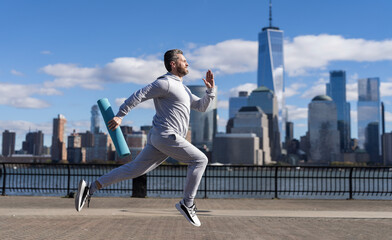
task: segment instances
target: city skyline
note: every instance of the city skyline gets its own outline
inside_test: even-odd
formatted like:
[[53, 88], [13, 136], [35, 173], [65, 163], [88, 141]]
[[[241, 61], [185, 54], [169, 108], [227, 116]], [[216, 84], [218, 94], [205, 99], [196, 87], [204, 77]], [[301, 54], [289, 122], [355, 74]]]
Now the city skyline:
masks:
[[[218, 131], [223, 132], [228, 118], [228, 98], [238, 96], [238, 91], [253, 91], [257, 86], [257, 71], [258, 33], [268, 25], [269, 1], [250, 1], [245, 4], [236, 4], [224, 1], [215, 1], [195, 3], [185, 3], [176, 1], [145, 3], [120, 1], [115, 4], [102, 1], [59, 1], [53, 4], [46, 1], [28, 2], [1, 1], [0, 6], [0, 22], [4, 37], [0, 45], [0, 110], [4, 113], [0, 117], [0, 131], [9, 130], [16, 133], [16, 149], [20, 149], [27, 132], [41, 130], [45, 137], [44, 145], [51, 146], [52, 120], [60, 113], [67, 118], [66, 135], [76, 132], [84, 132], [90, 129], [90, 109], [101, 97], [107, 97], [111, 102], [115, 111], [121, 101], [133, 92], [165, 73], [162, 61], [163, 52], [171, 48], [182, 48], [190, 64], [190, 74], [185, 81], [186, 85], [200, 85], [203, 73], [210, 67], [215, 73], [218, 90]], [[384, 1], [344, 1], [313, 2], [305, 1], [273, 1], [273, 24], [284, 31], [284, 53], [286, 101], [290, 121], [294, 123], [294, 137], [298, 139], [307, 131], [307, 106], [314, 96], [326, 93], [325, 84], [329, 82], [329, 71], [342, 70], [347, 74], [347, 100], [351, 105], [351, 137], [357, 137], [357, 79], [378, 77], [380, 81], [380, 94], [386, 110], [386, 132], [391, 132], [392, 108], [392, 41], [389, 33], [378, 29], [389, 29], [391, 3]], [[150, 125], [154, 110], [151, 102], [146, 102], [130, 113], [124, 120], [124, 124], [136, 127]], [[185, 13], [167, 17], [167, 21], [162, 21], [159, 13], [168, 11], [180, 2]], [[182, 34], [174, 35], [167, 23], [172, 21], [176, 23], [175, 29], [181, 29]], [[186, 12], [186, 19], [181, 19]]]

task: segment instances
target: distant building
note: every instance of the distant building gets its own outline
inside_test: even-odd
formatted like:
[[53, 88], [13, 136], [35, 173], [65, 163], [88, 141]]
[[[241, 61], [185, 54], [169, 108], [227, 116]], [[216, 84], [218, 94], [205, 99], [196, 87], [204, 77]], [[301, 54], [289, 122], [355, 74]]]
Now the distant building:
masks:
[[337, 114], [336, 105], [329, 96], [323, 95], [319, 95], [312, 99], [312, 100], [308, 107], [308, 119], [309, 145], [310, 161], [315, 164], [329, 164], [332, 162], [341, 160], [340, 155], [340, 137], [337, 125]]
[[[307, 155], [305, 156], [309, 156], [310, 149], [309, 136], [309, 131], [307, 131], [306, 135], [300, 137], [300, 147], [299, 145], [300, 150], [301, 150]], [[306, 163], [308, 159], [306, 157]]]
[[259, 139], [254, 133], [239, 133], [233, 134], [217, 134], [214, 139], [214, 144], [212, 154], [212, 161], [216, 163], [228, 164], [251, 165], [263, 165], [263, 151], [258, 147], [260, 146]]
[[392, 131], [391, 133], [387, 133], [383, 134], [383, 145], [384, 143], [383, 152], [383, 161], [384, 165], [391, 166], [392, 166]]
[[229, 100], [229, 119], [232, 118], [234, 118], [236, 113], [243, 107], [246, 106], [248, 106], [248, 92], [246, 91], [240, 91], [238, 97], [230, 97]]
[[[209, 148], [213, 148], [212, 147], [213, 138], [217, 131], [217, 94], [216, 96], [208, 108], [205, 112], [199, 112], [192, 109], [190, 115], [190, 120], [191, 136], [192, 142], [196, 147], [201, 148], [205, 145]], [[203, 84], [203, 86], [188, 86], [192, 93], [200, 98], [204, 96], [206, 92], [206, 88]], [[217, 90], [214, 91], [217, 92]]]
[[351, 126], [350, 115], [350, 103], [347, 102], [346, 97], [346, 75], [345, 71], [330, 71], [330, 82], [326, 84], [327, 95], [330, 96], [336, 105], [337, 112], [338, 128], [340, 135], [340, 148], [342, 152], [346, 152], [350, 151], [351, 129], [350, 124]]
[[90, 148], [94, 146], [94, 134], [92, 132], [88, 131], [84, 132], [86, 133], [79, 133], [79, 134], [81, 137], [81, 147], [87, 148], [91, 147]]
[[[257, 106], [250, 106], [246, 107], [242, 107], [236, 115], [233, 120], [233, 127], [230, 131], [234, 134], [239, 133], [254, 133], [259, 138], [258, 143], [259, 141], [259, 147], [262, 151], [263, 157], [262, 156], [263, 164], [267, 164], [271, 163], [271, 151], [269, 137], [268, 118], [266, 114]], [[237, 151], [242, 151], [242, 148], [237, 147]]]
[[94, 134], [96, 134], [100, 132], [100, 119], [99, 110], [97, 105], [93, 105], [91, 109], [91, 127], [90, 131]]
[[262, 86], [254, 90], [253, 90], [248, 99], [248, 106], [257, 106], [267, 115], [268, 121], [268, 127], [269, 147], [271, 150], [271, 157], [273, 161], [277, 161], [281, 154], [282, 149], [281, 144], [278, 116], [278, 106], [277, 99], [273, 91], [272, 91], [266, 87]]
[[67, 157], [68, 162], [71, 163], [85, 163], [86, 161], [86, 149], [84, 148], [82, 148], [82, 144], [81, 135], [78, 134], [74, 132], [69, 136], [68, 137]]
[[126, 135], [126, 141], [128, 146], [131, 153], [132, 160], [134, 160], [141, 151], [143, 150], [147, 143], [147, 136], [144, 131], [137, 131], [139, 132], [134, 132], [131, 134]]
[[22, 148], [27, 154], [38, 155], [43, 155], [44, 153], [44, 144], [43, 146], [44, 139], [44, 135], [41, 130], [36, 132], [30, 132], [26, 134], [26, 137], [24, 142], [22, 142]]
[[151, 130], [153, 126], [151, 125], [143, 125], [145, 126], [140, 126], [140, 130], [145, 132], [146, 135], [148, 135], [150, 130]]
[[[373, 125], [378, 122], [379, 128], [378, 133], [374, 132], [371, 135], [376, 134], [380, 137], [380, 131], [381, 125], [380, 118], [381, 120], [380, 97], [380, 83], [379, 78], [367, 78], [363, 79], [358, 79], [358, 105], [357, 109], [358, 115], [358, 145], [360, 149], [369, 149], [369, 146], [365, 146], [366, 142], [369, 144], [378, 144], [380, 150], [380, 144], [381, 139], [372, 143], [366, 139], [368, 126], [371, 122]], [[373, 149], [377, 146], [373, 146], [372, 149]]]
[[63, 115], [59, 114], [57, 118], [53, 119], [53, 125], [52, 144], [51, 149], [52, 161], [56, 162], [63, 161], [67, 159], [66, 152], [66, 146], [64, 137], [65, 131], [66, 118]]
[[109, 135], [106, 134], [101, 132], [102, 133], [94, 134], [94, 145], [95, 146], [86, 148], [86, 162], [101, 162], [114, 161], [115, 159], [114, 152], [115, 150], [114, 145]]
[[[290, 147], [291, 143], [291, 142], [294, 138], [294, 123], [292, 122], [286, 122], [286, 126], [285, 143], [285, 148], [288, 149]], [[298, 144], [299, 146], [299, 141]]]
[[13, 155], [15, 152], [15, 142], [16, 134], [15, 132], [11, 132], [7, 130], [5, 130], [2, 134], [2, 155], [5, 157]]
[[375, 164], [380, 164], [381, 162], [379, 151], [380, 151], [380, 136], [379, 131], [380, 129], [379, 122], [372, 122], [367, 125], [365, 132], [365, 149], [368, 154], [369, 154], [370, 159], [370, 163]]

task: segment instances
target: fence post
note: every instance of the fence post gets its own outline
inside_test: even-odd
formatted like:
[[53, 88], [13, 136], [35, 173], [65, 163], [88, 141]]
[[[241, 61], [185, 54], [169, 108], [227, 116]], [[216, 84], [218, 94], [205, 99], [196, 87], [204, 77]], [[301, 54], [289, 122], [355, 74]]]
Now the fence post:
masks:
[[2, 192], [2, 196], [3, 196], [7, 195], [5, 194], [6, 184], [6, 179], [7, 173], [6, 168], [4, 163], [2, 163], [3, 167], [3, 175], [2, 173], [3, 177], [3, 181]]
[[207, 196], [207, 184], [208, 186], [207, 181], [207, 173], [208, 169], [207, 171], [208, 168], [206, 168], [204, 174], [204, 184], [205, 182], [204, 191], [204, 197], [206, 200]]
[[275, 167], [275, 178], [274, 176], [275, 182], [275, 197], [273, 198], [278, 199], [278, 168], [280, 167], [276, 166]]
[[71, 178], [70, 174], [71, 176], [70, 171], [70, 166], [71, 165], [67, 164], [68, 176], [67, 191], [67, 196], [70, 197], [71, 195], [70, 190]]
[[354, 170], [353, 166], [350, 170], [349, 179], [349, 200], [352, 200], [353, 198], [353, 179], [352, 174], [353, 176], [353, 168]]
[[139, 198], [146, 198], [147, 194], [147, 174], [144, 174], [132, 180], [132, 197]]

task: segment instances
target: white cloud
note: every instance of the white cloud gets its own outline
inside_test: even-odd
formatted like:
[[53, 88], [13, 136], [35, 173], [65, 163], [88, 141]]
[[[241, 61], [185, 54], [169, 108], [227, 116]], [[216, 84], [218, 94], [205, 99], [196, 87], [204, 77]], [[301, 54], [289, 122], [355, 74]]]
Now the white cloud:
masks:
[[35, 95], [59, 95], [62, 93], [57, 90], [52, 88], [45, 88], [38, 85], [27, 85], [4, 83], [0, 83], [0, 104], [7, 105], [18, 108], [45, 108], [51, 105], [47, 102], [31, 96]]
[[358, 114], [357, 110], [351, 110], [350, 113], [350, 118], [351, 122], [355, 122], [356, 123], [357, 122]]
[[19, 76], [23, 76], [25, 75], [21, 72], [17, 71], [13, 69], [12, 68], [11, 73], [12, 75]]
[[249, 94], [254, 90], [257, 88], [257, 84], [253, 83], [247, 83], [240, 85], [231, 89], [230, 90], [230, 97], [238, 97], [239, 92], [241, 91], [245, 91]]
[[46, 87], [59, 88], [69, 88], [77, 86], [80, 86], [87, 89], [102, 89], [103, 80], [101, 76], [100, 69], [96, 68], [81, 68], [74, 64], [56, 64], [52, 65], [48, 65], [42, 68], [41, 67], [41, 71], [56, 78], [52, 81], [43, 83]]
[[43, 55], [51, 55], [52, 54], [51, 51], [47, 50], [46, 50], [39, 52]]
[[203, 46], [195, 49], [186, 54], [186, 56], [192, 64], [193, 67], [197, 69], [214, 69], [217, 74], [231, 74], [255, 71], [257, 69], [258, 43], [254, 41], [248, 41], [237, 39], [220, 42], [214, 45]]
[[347, 101], [357, 101], [358, 99], [358, 84], [356, 83], [348, 83], [350, 84], [346, 84], [346, 95]]
[[[322, 35], [309, 35], [299, 36], [284, 42], [285, 71], [292, 76], [303, 74], [312, 69], [325, 69], [331, 61], [373, 61], [392, 60], [392, 40], [376, 41], [361, 39], [347, 39], [338, 35], [320, 34]], [[103, 67], [81, 67], [74, 64], [57, 64], [44, 66], [41, 70], [45, 73], [54, 77], [53, 81], [45, 83], [51, 87], [73, 87], [78, 86], [88, 89], [102, 89], [103, 84], [109, 82], [122, 82], [140, 84], [147, 84], [166, 72], [161, 56], [151, 55], [137, 58], [131, 57], [123, 57], [117, 58]], [[257, 70], [258, 45], [257, 41], [249, 41], [238, 39], [233, 39], [206, 46], [199, 46], [193, 43], [188, 44], [188, 50], [184, 53], [190, 63], [189, 74], [184, 80], [189, 81], [202, 78], [206, 69], [211, 69], [217, 74], [232, 74], [248, 72], [253, 72]], [[293, 91], [288, 94], [298, 94]]]
[[318, 81], [313, 84], [313, 86], [306, 90], [301, 96], [303, 98], [312, 99], [316, 96], [321, 95], [325, 95], [326, 93], [326, 84], [328, 81], [322, 78], [321, 77]]
[[381, 97], [387, 97], [392, 96], [392, 82], [381, 82], [380, 85], [380, 93]]
[[[61, 88], [69, 88], [79, 86], [86, 89], [103, 89], [103, 83], [116, 82], [141, 84], [143, 85], [152, 82], [158, 77], [166, 72], [163, 62], [152, 56], [144, 58], [135, 58], [127, 57], [117, 58], [107, 64], [102, 68], [98, 67], [81, 67], [75, 64], [58, 64], [48, 65], [42, 68], [41, 71], [54, 77], [54, 80], [46, 82], [45, 86]], [[196, 75], [201, 76], [198, 72]]]
[[289, 121], [297, 120], [302, 119], [307, 119], [308, 115], [308, 109], [306, 108], [300, 108], [296, 106], [292, 105], [286, 105], [286, 107], [288, 111]]
[[292, 84], [285, 89], [285, 97], [287, 98], [300, 94], [300, 91], [299, 90], [306, 87], [306, 84], [300, 83], [294, 83]]
[[114, 59], [113, 62], [109, 63], [103, 68], [101, 72], [103, 77], [106, 81], [113, 82], [111, 81], [121, 82], [141, 84], [146, 84], [151, 82], [166, 72], [164, 66], [163, 61], [151, 56], [144, 59], [142, 58], [123, 57]]
[[25, 121], [21, 120], [3, 121], [0, 120], [0, 127], [1, 131], [8, 130], [15, 132], [17, 136], [23, 136], [23, 140], [25, 135], [25, 134], [30, 131], [41, 131], [45, 134], [52, 134], [52, 122], [32, 123], [34, 122]]
[[392, 120], [392, 113], [390, 112], [385, 111], [385, 121], [387, 122], [391, 122]]
[[217, 106], [218, 109], [228, 109], [229, 107], [229, 101], [218, 101]]
[[218, 116], [218, 124], [217, 122], [218, 126], [218, 127], [222, 127], [225, 128], [227, 124], [227, 119], [223, 118], [222, 118]]
[[307, 70], [314, 69], [320, 69], [324, 68], [332, 61], [356, 61], [360, 62], [367, 61], [371, 62], [375, 61], [392, 60], [392, 40], [376, 41], [361, 39], [346, 39], [342, 36], [336, 35], [320, 34], [322, 35], [307, 35], [295, 37], [292, 41], [286, 39], [284, 48], [285, 54], [285, 64], [287, 73], [292, 76], [304, 74]]

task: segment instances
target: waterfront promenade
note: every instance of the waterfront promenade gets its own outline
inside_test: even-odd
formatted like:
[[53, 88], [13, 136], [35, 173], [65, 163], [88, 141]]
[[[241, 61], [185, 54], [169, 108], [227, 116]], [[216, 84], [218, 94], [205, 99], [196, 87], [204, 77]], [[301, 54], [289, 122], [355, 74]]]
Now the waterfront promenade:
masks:
[[384, 200], [321, 200], [227, 199], [197, 199], [198, 214], [202, 224], [201, 228], [192, 227], [178, 212], [173, 205], [180, 199], [154, 198], [139, 199], [135, 198], [106, 198], [96, 197], [91, 199], [90, 208], [86, 208], [78, 213], [74, 208], [74, 199], [53, 197], [0, 196], [0, 239], [7, 239], [144, 239], [247, 239], [371, 239], [392, 239], [392, 202]]

